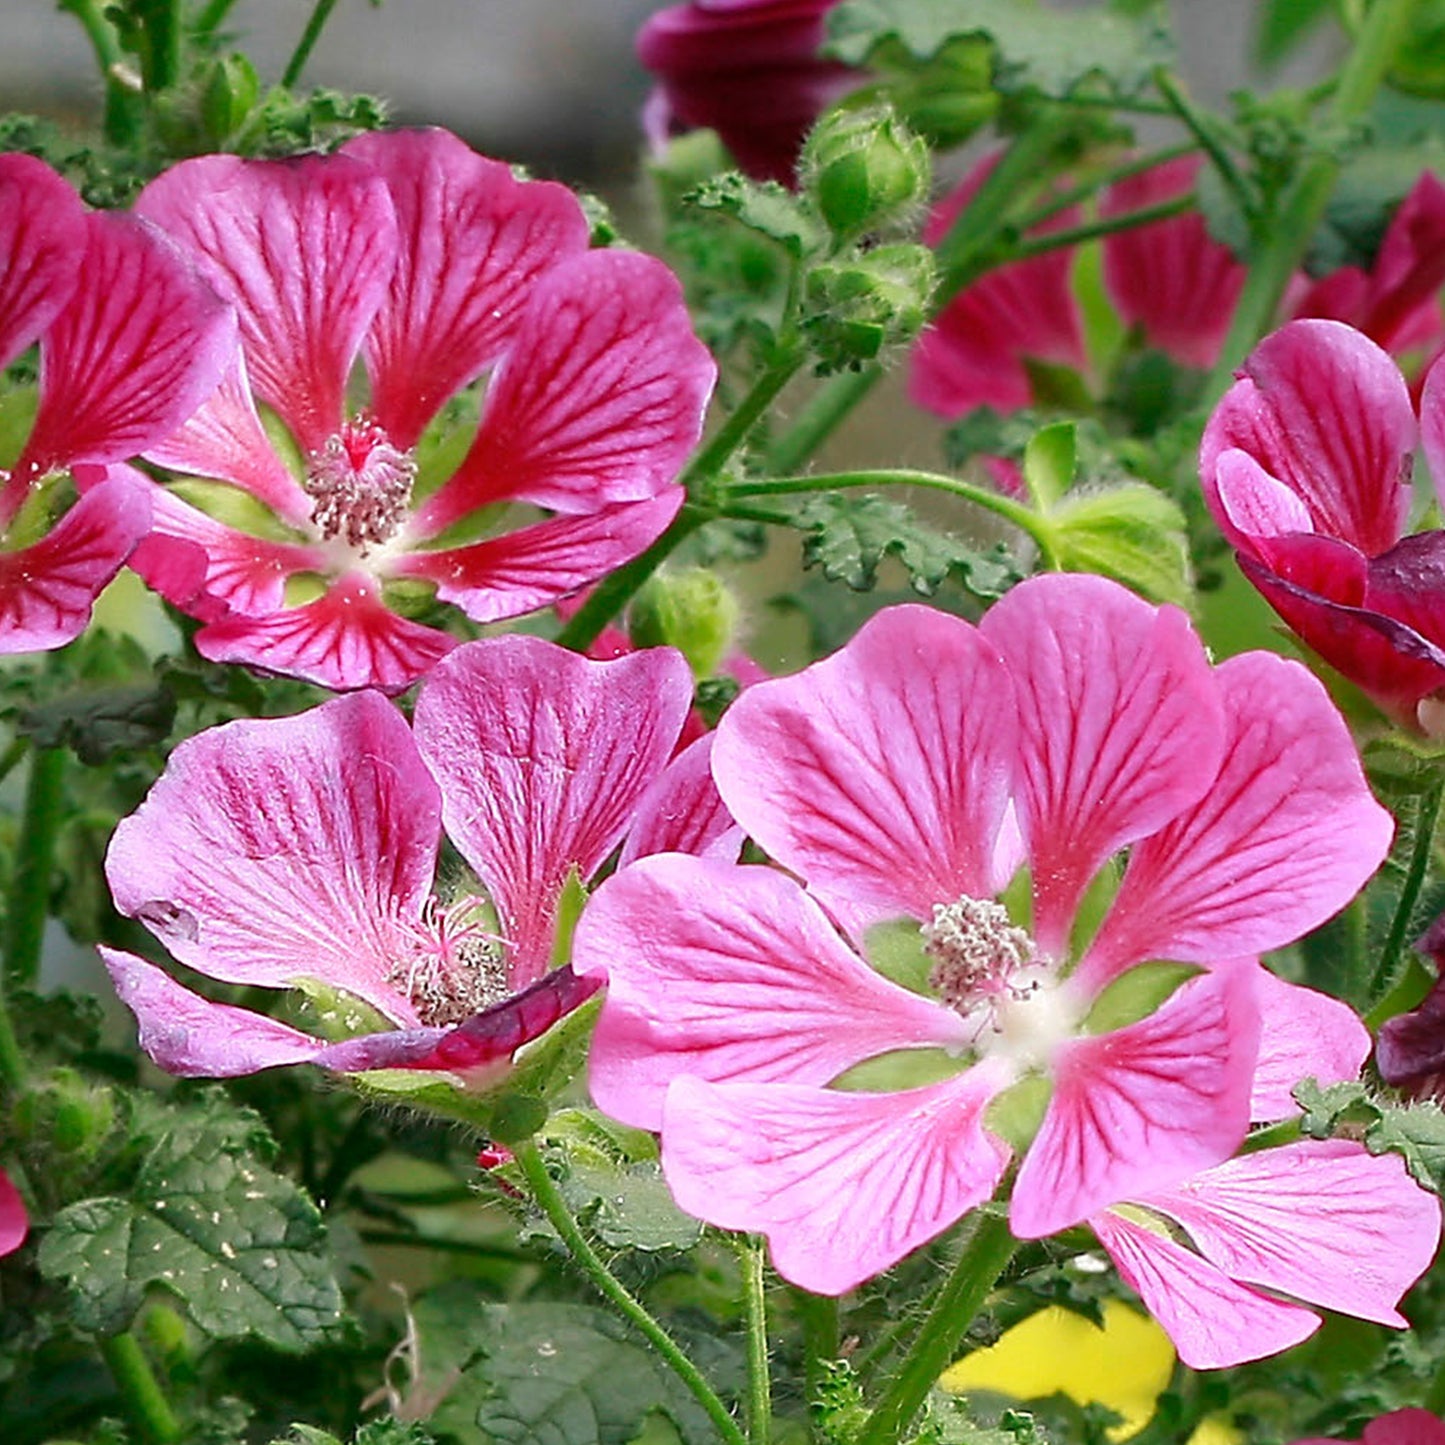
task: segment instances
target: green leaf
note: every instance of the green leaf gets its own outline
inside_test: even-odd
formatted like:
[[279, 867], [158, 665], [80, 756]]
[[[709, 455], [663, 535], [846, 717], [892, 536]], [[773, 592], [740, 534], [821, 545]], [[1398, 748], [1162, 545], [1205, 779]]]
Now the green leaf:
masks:
[[161, 743], [170, 733], [178, 709], [175, 696], [162, 686], [139, 685], [72, 691], [18, 713], [17, 731], [33, 740], [40, 748], [68, 747], [88, 766], [100, 765], [117, 752], [132, 751]]
[[709, 179], [686, 197], [687, 204], [699, 210], [720, 212], [735, 219], [746, 228], [779, 244], [796, 259], [819, 248], [828, 238], [823, 226], [795, 196], [776, 181], [755, 182], [734, 171]]
[[137, 1097], [132, 1100], [131, 1141], [140, 1162], [130, 1196], [86, 1199], [61, 1211], [41, 1244], [38, 1261], [43, 1275], [67, 1283], [77, 1325], [106, 1334], [128, 1328], [148, 1289], [158, 1286], [176, 1295], [201, 1329], [216, 1338], [255, 1337], [283, 1350], [298, 1351], [334, 1340], [344, 1329], [343, 1301], [333, 1273], [321, 1215], [297, 1185], [267, 1169], [258, 1156], [272, 1147], [260, 1117], [211, 1099], [180, 1111]]
[[1415, 145], [1372, 146], [1367, 153], [1350, 159], [1342, 168], [1320, 226], [1312, 238], [1305, 259], [1305, 267], [1312, 275], [1323, 275], [1343, 265], [1371, 267], [1395, 211], [1425, 170], [1445, 173], [1445, 140], [1435, 135]]
[[1384, 1108], [1378, 1122], [1367, 1131], [1365, 1142], [1372, 1153], [1395, 1152], [1402, 1156], [1411, 1174], [1421, 1186], [1437, 1194], [1445, 1192], [1445, 1113], [1435, 1102], [1420, 1102], [1401, 1108]]
[[1257, 63], [1267, 68], [1275, 67], [1310, 33], [1331, 10], [1334, 0], [1263, 0], [1258, 10], [1254, 44]]
[[1026, 444], [1023, 459], [1023, 475], [1037, 509], [1049, 511], [1065, 496], [1074, 480], [1077, 464], [1076, 429], [1072, 422], [1057, 422], [1041, 428]]
[[1094, 491], [1074, 492], [1048, 514], [1054, 553], [1062, 570], [1094, 573], [1120, 581], [1150, 600], [1189, 607], [1193, 599], [1186, 521], [1177, 503], [1143, 482]]
[[1035, 91], [1051, 97], [1067, 97], [1087, 82], [1101, 82], [1116, 94], [1133, 95], [1148, 85], [1154, 68], [1172, 59], [1172, 44], [1155, 14], [1135, 20], [1098, 5], [1062, 11], [1009, 0], [846, 0], [830, 13], [828, 53], [850, 64], [863, 66], [883, 46], [894, 63], [900, 50], [917, 62], [928, 62], [949, 44], [963, 37], [986, 37], [994, 44], [994, 84], [1003, 92]]

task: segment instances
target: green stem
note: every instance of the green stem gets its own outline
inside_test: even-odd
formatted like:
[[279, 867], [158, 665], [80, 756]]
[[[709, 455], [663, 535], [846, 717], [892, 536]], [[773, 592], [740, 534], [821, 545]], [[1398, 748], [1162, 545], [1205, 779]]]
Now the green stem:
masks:
[[127, 1332], [102, 1338], [99, 1343], [101, 1353], [119, 1388], [128, 1415], [148, 1445], [167, 1445], [181, 1438], [182, 1428], [134, 1336]]
[[974, 1318], [1017, 1247], [1004, 1215], [986, 1208], [976, 1211], [966, 1234], [962, 1254], [890, 1384], [855, 1438], [854, 1445], [896, 1445], [954, 1354], [962, 1334]]
[[796, 1310], [802, 1327], [806, 1397], [811, 1406], [824, 1379], [823, 1363], [837, 1359], [840, 1349], [839, 1311], [836, 1299], [817, 1295], [795, 1287], [792, 1292]]
[[1178, 158], [1196, 153], [1200, 148], [1198, 140], [1190, 140], [1137, 157], [1126, 163], [1099, 174], [1080, 184], [1057, 193], [1050, 200], [1019, 220], [1018, 227], [1022, 234], [1070, 207], [1077, 205], [1109, 187]]
[[0, 781], [9, 776], [24, 758], [29, 750], [30, 744], [28, 739], [23, 737], [16, 737], [0, 758]]
[[1203, 149], [1242, 209], [1248, 214], [1252, 212], [1253, 200], [1248, 184], [1208, 123], [1207, 118], [1198, 111], [1176, 78], [1165, 67], [1159, 67], [1154, 74], [1155, 85], [1170, 107], [1194, 137], [1199, 146]]
[[883, 368], [870, 364], [857, 371], [844, 372], [834, 377], [810, 397], [793, 423], [766, 452], [767, 469], [776, 473], [794, 472], [808, 460], [822, 443], [866, 396], [883, 376]]
[[763, 1243], [757, 1236], [739, 1237], [738, 1248], [742, 1272], [743, 1295], [747, 1330], [747, 1369], [746, 1432], [750, 1445], [768, 1445], [771, 1432], [771, 1386], [768, 1345]]
[[181, 0], [143, 0], [137, 7], [145, 34], [142, 69], [146, 91], [151, 95], [174, 86], [180, 77], [182, 48], [182, 27]]
[[801, 348], [784, 345], [775, 359], [756, 379], [746, 394], [714, 435], [698, 449], [678, 479], [692, 492], [699, 484], [707, 486], [742, 444], [772, 402], [802, 366], [804, 354]]
[[650, 1342], [695, 1398], [712, 1421], [726, 1445], [747, 1445], [747, 1440], [728, 1409], [692, 1361], [683, 1352], [663, 1327], [608, 1269], [581, 1230], [551, 1178], [534, 1141], [526, 1140], [512, 1146], [517, 1161], [534, 1197], [588, 1279], [602, 1296]]
[[89, 40], [103, 81], [105, 97], [103, 129], [106, 140], [124, 147], [140, 134], [144, 115], [143, 97], [124, 80], [126, 65], [115, 29], [106, 18], [100, 0], [57, 0], [57, 9], [74, 16], [84, 29]]
[[237, 0], [210, 0], [193, 24], [193, 32], [199, 38], [206, 38], [212, 35], [221, 25], [235, 4]]
[[1087, 242], [1106, 235], [1143, 226], [1195, 210], [1196, 197], [1190, 192], [1158, 204], [1088, 222], [1072, 228], [1057, 230], [1024, 240], [1009, 252], [1007, 261], [1024, 260], [1054, 250]]
[[1400, 982], [1401, 964], [1412, 920], [1431, 862], [1434, 837], [1445, 795], [1445, 776], [1420, 796], [1416, 812], [1416, 831], [1406, 872], [1397, 904], [1375, 974], [1373, 991], [1378, 998], [1389, 995]]
[[58, 748], [33, 751], [14, 869], [9, 888], [3, 938], [3, 975], [6, 986], [33, 986], [38, 975], [49, 900], [55, 845], [63, 812], [66, 750]]
[[299, 41], [284, 71], [281, 84], [289, 89], [295, 85], [303, 71], [312, 51], [338, 0], [317, 0]]

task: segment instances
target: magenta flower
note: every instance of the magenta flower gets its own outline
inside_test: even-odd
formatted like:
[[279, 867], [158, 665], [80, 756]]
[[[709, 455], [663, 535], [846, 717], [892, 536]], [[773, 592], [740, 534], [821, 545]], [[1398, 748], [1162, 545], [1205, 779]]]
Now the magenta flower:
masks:
[[[433, 130], [359, 136], [335, 155], [266, 163], [212, 155], [177, 164], [145, 189], [135, 209], [165, 229], [239, 311], [241, 343], [221, 388], [181, 430], [145, 455], [188, 481], [151, 490], [157, 525], [132, 564], [169, 600], [203, 621], [195, 642], [207, 658], [246, 663], [340, 688], [405, 689], [456, 644], [450, 635], [409, 615], [432, 596], [485, 623], [545, 606], [635, 556], [663, 530], [683, 500], [675, 476], [697, 438], [716, 368], [691, 330], [677, 281], [661, 263], [633, 251], [588, 249], [588, 226], [577, 199], [557, 184], [517, 181], [505, 165], [476, 155], [452, 134]], [[364, 360], [367, 402], [352, 401], [357, 354]], [[499, 520], [519, 507], [533, 520], [499, 532]], [[481, 402], [470, 386], [489, 375]]]
[[804, 137], [822, 110], [860, 81], [857, 71], [817, 55], [825, 36], [824, 17], [838, 0], [692, 0], [657, 11], [645, 24], [636, 39], [640, 62], [659, 79], [647, 108], [646, 123], [651, 137], [660, 145], [673, 130], [706, 127], [716, 131], [742, 170], [755, 177], [794, 185], [794, 168]]
[[[714, 1224], [766, 1233], [780, 1274], [815, 1292], [840, 1293], [885, 1268], [992, 1196], [1014, 1152], [1023, 1153], [1009, 1215], [1016, 1235], [1039, 1238], [1119, 1201], [1168, 1189], [1232, 1155], [1247, 1130], [1260, 1027], [1256, 954], [1297, 938], [1343, 906], [1386, 855], [1393, 824], [1368, 793], [1348, 734], [1319, 684], [1297, 665], [1256, 653], [1211, 669], [1182, 612], [1150, 606], [1100, 578], [1052, 575], [1021, 584], [977, 626], [916, 606], [882, 611], [841, 652], [794, 677], [754, 684], [725, 715], [715, 738], [713, 775], [728, 809], [779, 868], [658, 855], [623, 868], [596, 893], [577, 930], [574, 966], [609, 985], [590, 1060], [597, 1104], [626, 1123], [661, 1131], [663, 1168], [680, 1205]], [[870, 1060], [903, 1055], [934, 1081], [887, 1093], [846, 1075]], [[994, 898], [1031, 899], [1027, 928]], [[1092, 939], [1085, 924], [1117, 881], [1117, 891]], [[1160, 985], [1159, 959], [1186, 965]], [[1128, 849], [1121, 879], [1110, 859]]]
[[1258, 345], [1206, 425], [1199, 463], [1206, 500], [1250, 581], [1296, 634], [1327, 663], [1358, 685], [1403, 726], [1430, 732], [1438, 727], [1436, 696], [1445, 685], [1445, 531], [1404, 534], [1411, 499], [1410, 472], [1417, 441], [1422, 443], [1438, 489], [1445, 480], [1445, 371], [1437, 365], [1426, 379], [1418, 428], [1406, 381], [1388, 355], [1364, 335], [1335, 321], [1306, 320], [1289, 324]]
[[23, 1244], [29, 1229], [28, 1215], [19, 1192], [4, 1170], [0, 1168], [0, 1257], [12, 1253]]
[[[1445, 1421], [1424, 1409], [1406, 1408], [1379, 1417], [1366, 1426], [1359, 1445], [1445, 1445]], [[1336, 1445], [1333, 1441], [1321, 1436], [1295, 1441], [1293, 1445]]]
[[[1306, 1340], [1323, 1322], [1315, 1306], [1400, 1328], [1409, 1324], [1396, 1307], [1402, 1295], [1430, 1265], [1440, 1236], [1440, 1201], [1413, 1182], [1397, 1154], [1374, 1156], [1358, 1141], [1305, 1139], [1235, 1157], [1168, 1188], [1101, 1212], [1088, 1221], [1125, 1279], [1172, 1338], [1181, 1359], [1193, 1369], [1224, 1367], [1267, 1356]], [[1355, 1078], [1370, 1048], [1369, 1035], [1351, 1010], [1337, 1000], [1283, 983], [1260, 970], [1263, 1041], [1250, 1114], [1258, 1122], [1273, 1122], [1298, 1113], [1287, 1089], [1307, 1075], [1324, 1084]]]
[[1440, 1095], [1445, 1089], [1445, 915], [1440, 915], [1414, 946], [1416, 951], [1429, 959], [1437, 980], [1417, 1008], [1385, 1020], [1379, 1031], [1376, 1048], [1376, 1065], [1383, 1079], [1392, 1085], [1418, 1096]]
[[[214, 387], [234, 336], [234, 321], [220, 301], [146, 224], [118, 214], [87, 213], [69, 185], [38, 160], [22, 155], [0, 155], [0, 369], [39, 341], [39, 395], [34, 422], [19, 455], [0, 458], [0, 653], [53, 649], [79, 636], [89, 622], [93, 602], [150, 526], [150, 507], [142, 485], [109, 472], [106, 466], [133, 456], [177, 426]], [[67, 507], [73, 481], [84, 493]]]
[[[306, 1060], [340, 1071], [392, 1068], [450, 1071], [477, 1087], [504, 1070], [511, 1054], [589, 996], [597, 984], [555, 964], [559, 908], [570, 879], [590, 880], [629, 832], [656, 847], [705, 846], [731, 823], [713, 808], [690, 771], [678, 786], [666, 768], [691, 701], [691, 676], [681, 655], [661, 648], [608, 663], [592, 662], [538, 639], [514, 635], [465, 644], [437, 666], [422, 688], [413, 728], [381, 695], [363, 691], [292, 718], [229, 723], [180, 744], [140, 810], [119, 824], [105, 866], [118, 909], [142, 920], [186, 967], [225, 983], [299, 990], [313, 1001], [330, 1042], [249, 1010], [204, 999], [138, 956], [102, 949], [120, 995], [139, 1018], [141, 1045], [161, 1067], [180, 1075], [226, 1076]], [[476, 877], [435, 885], [443, 827]]]

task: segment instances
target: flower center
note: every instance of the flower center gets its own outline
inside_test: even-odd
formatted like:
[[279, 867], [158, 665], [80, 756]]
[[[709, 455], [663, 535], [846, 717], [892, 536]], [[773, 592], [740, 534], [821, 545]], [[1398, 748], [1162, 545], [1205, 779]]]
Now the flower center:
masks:
[[361, 416], [346, 423], [308, 458], [304, 488], [314, 499], [312, 520], [324, 540], [342, 539], [365, 555], [371, 547], [387, 543], [397, 534], [407, 514], [417, 469], [415, 456], [392, 445], [383, 428]]
[[433, 898], [429, 901], [417, 934], [418, 944], [414, 955], [393, 967], [388, 981], [407, 995], [423, 1025], [442, 1027], [458, 1024], [509, 996], [512, 992], [502, 940], [467, 918], [476, 913], [477, 901], [469, 898], [442, 912]]
[[934, 904], [932, 921], [922, 926], [923, 953], [934, 961], [929, 980], [947, 1006], [968, 1017], [983, 1003], [995, 1009], [1009, 998], [1027, 997], [1039, 985], [1022, 977], [1037, 960], [1037, 951], [1027, 932], [1011, 923], [1006, 909], [996, 902], [964, 896], [952, 904]]

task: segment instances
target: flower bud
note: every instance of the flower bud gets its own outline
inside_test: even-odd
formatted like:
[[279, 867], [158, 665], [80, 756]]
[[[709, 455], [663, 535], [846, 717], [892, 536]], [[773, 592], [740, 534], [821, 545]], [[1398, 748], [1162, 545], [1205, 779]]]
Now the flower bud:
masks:
[[926, 248], [909, 242], [875, 248], [845, 260], [816, 266], [807, 276], [803, 325], [818, 356], [818, 371], [823, 373], [856, 368], [875, 359], [886, 346], [910, 342], [924, 326], [935, 273], [932, 253]]
[[25, 1141], [43, 1145], [55, 1154], [81, 1160], [92, 1157], [114, 1127], [115, 1119], [114, 1099], [110, 1088], [92, 1084], [71, 1068], [59, 1068], [21, 1097], [15, 1105], [14, 1122], [17, 1134]]
[[807, 141], [800, 166], [819, 211], [836, 236], [848, 239], [901, 221], [927, 198], [931, 177], [930, 156], [925, 142], [910, 132], [890, 109], [841, 110], [824, 117]]
[[202, 81], [200, 113], [206, 136], [213, 145], [220, 146], [240, 131], [250, 117], [260, 97], [260, 81], [252, 63], [240, 53], [216, 59], [210, 66]]
[[683, 653], [698, 679], [713, 675], [732, 646], [739, 621], [740, 606], [736, 597], [716, 574], [700, 567], [655, 574], [641, 590], [629, 610], [629, 633], [636, 647], [673, 646]]

